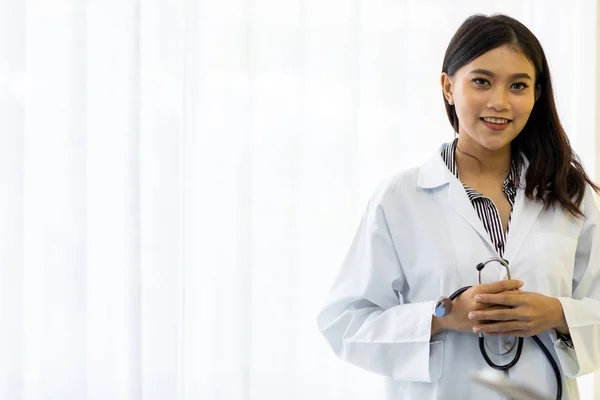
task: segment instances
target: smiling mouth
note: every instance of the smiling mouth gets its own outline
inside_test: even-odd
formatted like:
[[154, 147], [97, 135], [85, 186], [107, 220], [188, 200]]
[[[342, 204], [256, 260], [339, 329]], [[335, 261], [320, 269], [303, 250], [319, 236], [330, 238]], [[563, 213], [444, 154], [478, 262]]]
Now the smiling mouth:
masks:
[[503, 125], [507, 124], [513, 120], [502, 118], [495, 118], [487, 117], [483, 117], [479, 119], [481, 120], [492, 124]]

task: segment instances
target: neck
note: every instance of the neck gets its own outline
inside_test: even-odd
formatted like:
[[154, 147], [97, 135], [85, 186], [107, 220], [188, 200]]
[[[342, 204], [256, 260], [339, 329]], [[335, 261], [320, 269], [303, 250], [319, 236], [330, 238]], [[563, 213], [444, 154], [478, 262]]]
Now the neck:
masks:
[[504, 179], [510, 170], [511, 162], [511, 148], [510, 144], [498, 150], [490, 150], [477, 144], [472, 141], [463, 139], [467, 135], [461, 135], [458, 140], [457, 147], [455, 154], [457, 166], [460, 176], [471, 175], [497, 177]]

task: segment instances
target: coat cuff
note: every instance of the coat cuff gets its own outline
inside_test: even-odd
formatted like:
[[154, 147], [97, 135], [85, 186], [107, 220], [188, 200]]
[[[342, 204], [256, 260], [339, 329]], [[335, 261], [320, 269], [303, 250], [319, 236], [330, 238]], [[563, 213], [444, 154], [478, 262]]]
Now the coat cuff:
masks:
[[552, 341], [560, 364], [565, 375], [571, 378], [576, 377], [580, 368], [577, 359], [577, 357], [572, 340], [572, 338], [570, 343], [564, 341], [558, 337], [557, 333], [553, 328], [549, 332], [550, 338]]
[[555, 349], [565, 375], [570, 378], [575, 378], [593, 371], [594, 362], [593, 361], [598, 355], [598, 347], [595, 342], [598, 332], [598, 326], [585, 318], [580, 318], [578, 310], [584, 304], [578, 304], [583, 300], [578, 300], [568, 297], [556, 297], [561, 303], [571, 339], [571, 344], [560, 338], [555, 330], [549, 330], [550, 337], [554, 344]]
[[404, 324], [414, 328], [395, 338], [396, 344], [390, 344], [390, 353], [406, 362], [393, 361], [395, 367], [391, 375], [392, 379], [399, 380], [408, 380], [422, 382], [435, 382], [441, 378], [443, 366], [443, 354], [445, 331], [431, 337], [432, 319], [432, 312], [435, 301], [427, 301], [393, 307], [388, 312], [399, 312]]
[[[412, 322], [415, 329], [414, 338], [417, 343], [413, 346], [414, 353], [407, 358], [417, 360], [426, 360], [426, 363], [402, 363], [398, 364], [403, 369], [407, 367], [412, 369], [417, 368], [414, 372], [418, 375], [414, 381], [430, 382], [434, 382], [440, 379], [442, 375], [443, 363], [443, 348], [444, 346], [445, 330], [431, 337], [432, 321], [432, 311], [436, 301], [427, 301], [425, 302], [406, 304], [399, 307], [411, 307], [410, 315], [416, 316], [417, 321]], [[402, 379], [407, 375], [407, 371], [398, 371], [396, 379]], [[422, 368], [416, 366], [420, 364]]]

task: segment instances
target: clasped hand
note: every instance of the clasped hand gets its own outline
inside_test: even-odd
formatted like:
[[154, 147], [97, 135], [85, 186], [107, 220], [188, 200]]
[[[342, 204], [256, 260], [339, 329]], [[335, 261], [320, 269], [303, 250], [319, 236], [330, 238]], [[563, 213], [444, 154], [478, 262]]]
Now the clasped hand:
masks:
[[442, 323], [445, 329], [455, 330], [465, 332], [483, 333], [490, 336], [513, 336], [526, 337], [536, 335], [549, 329], [555, 329], [562, 333], [569, 333], [564, 316], [561, 303], [558, 299], [546, 296], [538, 293], [522, 291], [523, 282], [516, 280], [504, 280], [492, 283], [474, 286], [464, 292], [454, 300], [453, 308], [446, 321]]

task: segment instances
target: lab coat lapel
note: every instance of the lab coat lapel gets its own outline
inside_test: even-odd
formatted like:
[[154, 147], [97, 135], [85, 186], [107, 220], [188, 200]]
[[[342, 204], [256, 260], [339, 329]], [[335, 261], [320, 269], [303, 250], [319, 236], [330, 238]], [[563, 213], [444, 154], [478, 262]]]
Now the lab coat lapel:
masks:
[[450, 180], [449, 191], [449, 202], [454, 210], [471, 226], [488, 246], [492, 252], [496, 252], [495, 248], [492, 243], [490, 238], [483, 224], [471, 202], [462, 183], [457, 179]]
[[532, 227], [535, 223], [540, 213], [543, 208], [543, 204], [537, 201], [533, 201], [526, 198], [524, 190], [518, 189], [515, 201], [513, 208], [506, 245], [506, 250], [503, 257], [510, 262], [515, 259]]
[[449, 184], [448, 195], [448, 200], [452, 209], [458, 213], [474, 230], [483, 240], [492, 251], [495, 252], [495, 248], [492, 243], [467, 194], [462, 184], [448, 169], [442, 159], [441, 152], [444, 147], [443, 145], [434, 156], [425, 164], [420, 168], [418, 185], [426, 189], [433, 189], [446, 184]]
[[[421, 188], [432, 189], [449, 184], [448, 199], [452, 209], [460, 215], [484, 241], [492, 252], [496, 252], [490, 238], [470, 201], [462, 183], [451, 174], [441, 157], [442, 146], [436, 155], [423, 165], [420, 170], [418, 183]], [[526, 173], [529, 163], [525, 156], [521, 154], [523, 162], [520, 174], [520, 183], [513, 208], [504, 257], [510, 261], [514, 260], [521, 248], [524, 241], [537, 219], [543, 207], [541, 203], [527, 199], [523, 189], [526, 183]]]

